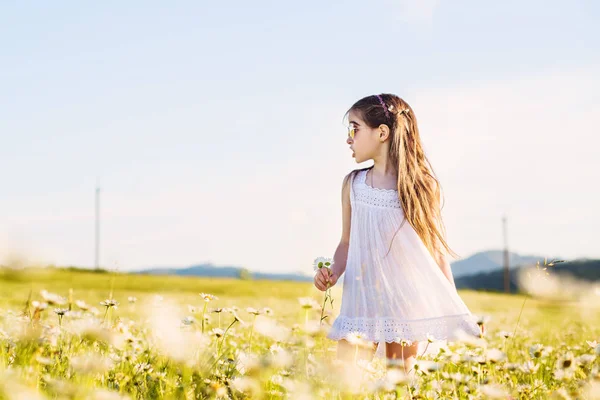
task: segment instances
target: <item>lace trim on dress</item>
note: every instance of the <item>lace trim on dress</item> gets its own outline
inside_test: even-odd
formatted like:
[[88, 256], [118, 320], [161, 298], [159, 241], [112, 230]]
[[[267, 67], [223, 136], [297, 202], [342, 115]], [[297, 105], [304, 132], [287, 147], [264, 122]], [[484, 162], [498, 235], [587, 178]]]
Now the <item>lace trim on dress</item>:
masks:
[[426, 341], [428, 334], [436, 340], [445, 340], [454, 338], [458, 329], [474, 336], [479, 336], [480, 330], [472, 315], [468, 314], [461, 314], [427, 319], [411, 320], [406, 320], [391, 318], [353, 318], [340, 316], [335, 320], [327, 337], [333, 340], [347, 339], [350, 334], [361, 333], [366, 340], [377, 342], [384, 340], [388, 343], [399, 342], [403, 339], [414, 341]]
[[375, 191], [387, 192], [391, 192], [397, 195], [398, 192], [397, 189], [392, 189], [376, 188], [371, 186], [366, 183], [366, 179], [368, 170], [364, 170], [362, 176], [362, 178], [360, 180], [361, 183], [368, 188]]
[[363, 204], [379, 207], [400, 208], [401, 204], [399, 199], [397, 190], [376, 188], [369, 186], [366, 182], [366, 170], [362, 170], [362, 174], [357, 180], [357, 188], [354, 192], [355, 199], [359, 202]]

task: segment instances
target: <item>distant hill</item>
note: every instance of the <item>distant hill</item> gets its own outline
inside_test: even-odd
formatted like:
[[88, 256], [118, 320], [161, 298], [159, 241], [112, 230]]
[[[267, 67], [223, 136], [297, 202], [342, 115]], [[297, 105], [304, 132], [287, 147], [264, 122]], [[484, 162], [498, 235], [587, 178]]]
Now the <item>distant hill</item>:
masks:
[[161, 275], [195, 276], [212, 277], [224, 277], [245, 279], [244, 278], [263, 280], [278, 280], [301, 281], [313, 281], [312, 276], [304, 275], [297, 273], [271, 273], [253, 272], [241, 267], [231, 266], [216, 266], [210, 263], [205, 264], [201, 264], [184, 268], [155, 268], [147, 269], [137, 272], [142, 274]]
[[[465, 287], [472, 287], [479, 286], [483, 289], [487, 288], [495, 290], [497, 285], [499, 290], [503, 290], [503, 280], [496, 282], [496, 274], [502, 274], [503, 262], [503, 250], [490, 250], [476, 253], [464, 259], [451, 263], [453, 275], [456, 281]], [[204, 263], [183, 268], [163, 267], [146, 269], [136, 272], [141, 274], [215, 277], [223, 277], [245, 279], [278, 280], [302, 281], [309, 282], [313, 280], [312, 275], [297, 273], [271, 273], [253, 272], [238, 266], [217, 266], [210, 263]], [[543, 265], [544, 257], [531, 255], [523, 256], [516, 253], [509, 253], [511, 270], [521, 266], [535, 265], [538, 261]], [[548, 260], [553, 259], [548, 256]], [[572, 268], [576, 268], [573, 264]]]
[[[488, 250], [490, 251], [479, 252], [472, 255], [467, 258], [451, 263], [454, 278], [489, 272], [503, 268], [503, 250]], [[509, 264], [511, 268], [519, 266], [534, 265], [539, 261], [542, 265], [545, 258], [541, 256], [522, 256], [516, 253], [509, 252]]]
[[[589, 281], [600, 281], [600, 260], [579, 259], [558, 264], [549, 268], [549, 272], [553, 274], [569, 274], [576, 278]], [[502, 269], [497, 269], [493, 271], [455, 278], [457, 289], [465, 288], [477, 290], [504, 291], [504, 278]], [[518, 292], [517, 284], [518, 268], [511, 268], [510, 273], [510, 284], [511, 292]], [[540, 264], [542, 266], [543, 260]]]

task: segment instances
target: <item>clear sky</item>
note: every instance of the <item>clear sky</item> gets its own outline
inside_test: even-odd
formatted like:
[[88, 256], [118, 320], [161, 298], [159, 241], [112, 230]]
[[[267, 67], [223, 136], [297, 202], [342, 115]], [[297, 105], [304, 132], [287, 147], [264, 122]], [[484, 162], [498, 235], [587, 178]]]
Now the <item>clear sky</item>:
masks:
[[363, 96], [383, 92], [396, 93], [412, 105], [419, 122], [423, 143], [445, 193], [444, 215], [450, 246], [465, 258], [477, 251], [502, 248], [502, 214], [507, 213], [510, 251], [566, 259], [582, 257], [600, 258], [600, 247], [596, 242], [600, 225], [600, 167], [598, 127], [600, 116], [600, 5], [593, 1], [373, 1], [203, 1], [1, 2], [0, 15], [0, 259], [18, 256], [34, 261], [92, 267], [94, 262], [94, 195], [97, 181], [102, 189], [101, 265], [122, 270], [159, 266], [185, 266], [207, 262], [272, 272], [308, 270], [316, 256], [332, 256], [341, 235], [341, 183], [345, 174], [357, 167], [348, 148], [342, 117], [350, 105]]

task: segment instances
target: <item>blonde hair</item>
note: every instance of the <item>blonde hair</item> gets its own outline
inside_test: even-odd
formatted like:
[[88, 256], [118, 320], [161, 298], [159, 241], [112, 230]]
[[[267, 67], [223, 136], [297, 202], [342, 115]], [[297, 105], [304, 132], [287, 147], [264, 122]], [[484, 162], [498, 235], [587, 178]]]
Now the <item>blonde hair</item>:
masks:
[[365, 97], [356, 102], [347, 112], [353, 111], [358, 113], [369, 127], [373, 129], [383, 124], [387, 125], [390, 130], [390, 138], [389, 157], [391, 164], [395, 166], [398, 176], [397, 186], [399, 199], [405, 216], [405, 220], [413, 227], [434, 259], [436, 259], [438, 253], [446, 251], [453, 256], [458, 256], [449, 246], [445, 239], [446, 233], [441, 214], [441, 186], [425, 153], [422, 146], [416, 117], [411, 107], [401, 98], [393, 94], [379, 94]]

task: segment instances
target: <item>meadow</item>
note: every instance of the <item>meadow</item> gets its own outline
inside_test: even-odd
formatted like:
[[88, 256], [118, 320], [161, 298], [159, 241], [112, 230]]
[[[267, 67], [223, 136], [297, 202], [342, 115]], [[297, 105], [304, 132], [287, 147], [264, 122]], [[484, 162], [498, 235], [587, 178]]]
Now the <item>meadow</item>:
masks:
[[[386, 369], [381, 359], [365, 360], [356, 356], [351, 364], [336, 360], [336, 343], [325, 338], [328, 326], [339, 311], [342, 288], [335, 286], [332, 291], [333, 308], [326, 304], [324, 323], [320, 324], [324, 295], [308, 283], [120, 274], [32, 268], [0, 270], [0, 399], [154, 399], [232, 399], [253, 398], [276, 399], [347, 399], [488, 399], [572, 399], [600, 398], [600, 313], [599, 300], [592, 298], [536, 298], [531, 296], [467, 291], [458, 292], [472, 311], [486, 321], [486, 333], [480, 338], [464, 337], [443, 347], [441, 351], [419, 358], [412, 374], [399, 368]], [[357, 351], [365, 345], [358, 335], [353, 342]]]

